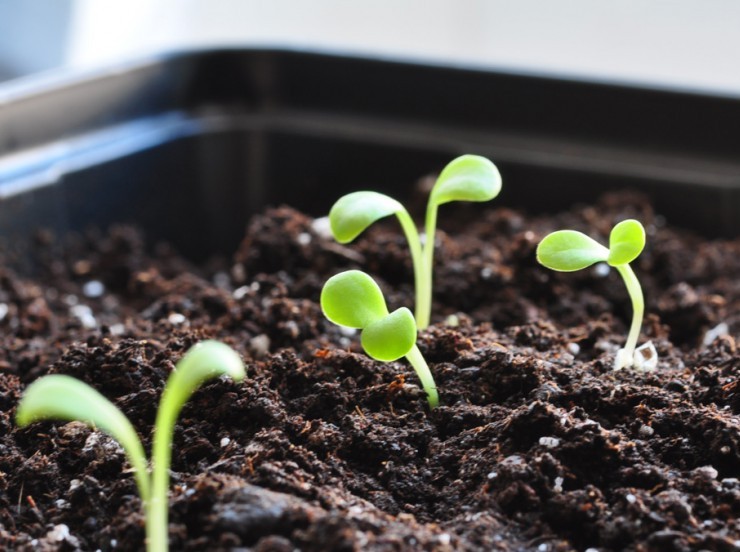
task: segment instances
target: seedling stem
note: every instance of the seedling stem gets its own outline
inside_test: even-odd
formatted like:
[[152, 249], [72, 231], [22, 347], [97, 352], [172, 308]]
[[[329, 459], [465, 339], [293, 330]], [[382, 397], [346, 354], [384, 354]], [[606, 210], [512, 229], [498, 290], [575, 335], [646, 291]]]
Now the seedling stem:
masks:
[[431, 191], [427, 206], [425, 225], [426, 240], [423, 248], [415, 224], [404, 207], [396, 200], [386, 195], [371, 191], [353, 192], [342, 197], [330, 208], [329, 219], [332, 233], [339, 243], [349, 243], [377, 220], [395, 214], [401, 225], [409, 245], [414, 271], [415, 295], [415, 318], [417, 327], [422, 330], [429, 325], [431, 317], [433, 264], [438, 205], [455, 201], [467, 201], [480, 202], [490, 200], [497, 196], [501, 188], [501, 177], [495, 165], [483, 157], [472, 155], [464, 155], [455, 159], [444, 168]]
[[633, 308], [633, 316], [627, 340], [624, 348], [625, 352], [625, 356], [629, 359], [633, 358], [639, 337], [644, 313], [644, 300], [642, 290], [638, 280], [634, 272], [629, 264], [625, 264], [616, 266], [625, 283]]
[[417, 299], [417, 312], [416, 319], [420, 328], [424, 328], [429, 325], [431, 317], [431, 310], [433, 283], [433, 268], [438, 204], [429, 202], [427, 206], [425, 226], [424, 261], [423, 278], [421, 282], [417, 283], [417, 287], [421, 287], [422, 291], [420, 295], [424, 298], [421, 301]]
[[437, 408], [439, 402], [439, 398], [435, 382], [427, 363], [416, 345], [414, 345], [410, 351], [406, 354], [406, 358], [414, 369], [421, 382], [423, 388], [426, 392], [428, 396], [428, 402], [431, 409]]
[[[415, 291], [415, 319], [417, 322], [417, 326], [421, 328], [426, 327], [429, 323], [431, 311], [431, 268], [430, 261], [426, 261], [422, 248], [418, 231], [415, 224], [408, 213], [404, 208], [396, 212], [397, 217], [406, 237], [408, 243], [414, 271]], [[426, 320], [425, 324], [421, 326], [420, 321]]]

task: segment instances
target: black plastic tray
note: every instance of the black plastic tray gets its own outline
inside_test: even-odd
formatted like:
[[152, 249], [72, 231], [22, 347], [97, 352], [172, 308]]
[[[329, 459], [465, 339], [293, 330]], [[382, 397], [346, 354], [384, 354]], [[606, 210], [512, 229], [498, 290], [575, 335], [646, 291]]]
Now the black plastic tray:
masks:
[[399, 196], [420, 176], [441, 168], [452, 156], [466, 152], [487, 155], [498, 164], [506, 182], [498, 203], [540, 212], [591, 201], [608, 189], [641, 189], [671, 223], [711, 236], [737, 237], [740, 233], [740, 100], [463, 69], [288, 51], [224, 50], [184, 53], [131, 64], [93, 75], [62, 77], [0, 93], [0, 233], [22, 245], [33, 227], [42, 226], [61, 232], [123, 221], [140, 223], [152, 237], [167, 239], [194, 258], [234, 248], [250, 214], [268, 204], [289, 203], [319, 215], [343, 192], [370, 187]]

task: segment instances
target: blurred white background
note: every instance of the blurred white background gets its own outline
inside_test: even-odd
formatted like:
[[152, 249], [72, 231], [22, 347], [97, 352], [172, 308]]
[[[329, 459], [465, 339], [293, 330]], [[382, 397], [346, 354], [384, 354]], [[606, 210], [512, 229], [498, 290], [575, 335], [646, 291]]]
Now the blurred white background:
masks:
[[51, 67], [89, 67], [174, 49], [221, 46], [281, 46], [495, 68], [579, 78], [740, 95], [740, 0], [725, 0], [445, 0], [0, 0], [0, 71], [16, 75]]

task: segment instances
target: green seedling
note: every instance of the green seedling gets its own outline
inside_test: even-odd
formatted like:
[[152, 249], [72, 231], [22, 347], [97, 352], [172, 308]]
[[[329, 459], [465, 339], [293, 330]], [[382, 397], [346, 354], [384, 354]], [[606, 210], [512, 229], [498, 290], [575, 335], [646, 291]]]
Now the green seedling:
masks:
[[335, 203], [329, 213], [331, 231], [338, 242], [349, 243], [376, 221], [390, 215], [396, 215], [408, 241], [414, 270], [415, 286], [415, 317], [418, 328], [423, 329], [429, 325], [431, 313], [432, 293], [432, 278], [435, 234], [438, 208], [442, 204], [454, 201], [484, 202], [495, 198], [501, 190], [501, 177], [497, 168], [486, 158], [474, 155], [464, 155], [451, 161], [439, 175], [431, 192], [427, 205], [425, 225], [425, 243], [422, 245], [416, 226], [405, 208], [396, 200], [383, 194], [371, 191], [354, 192], [344, 196]]
[[639, 337], [644, 311], [644, 302], [641, 287], [629, 263], [638, 257], [645, 245], [645, 230], [638, 220], [628, 219], [617, 224], [610, 233], [609, 249], [579, 231], [570, 230], [556, 231], [546, 236], [539, 244], [537, 250], [537, 260], [546, 267], [556, 271], [569, 272], [580, 270], [599, 262], [604, 262], [617, 269], [624, 281], [633, 306], [633, 317], [625, 347], [617, 352], [614, 368], [618, 369], [635, 366], [639, 369], [652, 369], [658, 357], [650, 343], [640, 348], [636, 355], [636, 345]]
[[427, 395], [430, 408], [435, 408], [439, 402], [437, 390], [433, 377], [425, 360], [416, 345], [417, 327], [414, 318], [409, 309], [402, 307], [389, 314], [382, 292], [376, 282], [366, 273], [354, 269], [332, 276], [325, 284], [322, 290], [320, 301], [322, 309], [326, 317], [335, 324], [361, 330], [361, 343], [366, 353], [374, 359], [386, 362], [394, 361], [405, 356], [416, 372]]
[[132, 424], [121, 411], [97, 391], [84, 382], [66, 375], [48, 375], [37, 380], [26, 389], [17, 410], [16, 421], [21, 428], [35, 421], [54, 419], [83, 422], [89, 426], [104, 431], [120, 443], [133, 470], [135, 479], [143, 504], [146, 520], [146, 547], [149, 552], [165, 552], [168, 548], [168, 495], [172, 440], [176, 421], [183, 406], [197, 388], [207, 380], [226, 375], [239, 382], [245, 377], [244, 365], [236, 352], [226, 345], [215, 341], [206, 341], [192, 347], [179, 362], [166, 383], [157, 413], [154, 431], [151, 474], [147, 468], [147, 461], [142, 444]]

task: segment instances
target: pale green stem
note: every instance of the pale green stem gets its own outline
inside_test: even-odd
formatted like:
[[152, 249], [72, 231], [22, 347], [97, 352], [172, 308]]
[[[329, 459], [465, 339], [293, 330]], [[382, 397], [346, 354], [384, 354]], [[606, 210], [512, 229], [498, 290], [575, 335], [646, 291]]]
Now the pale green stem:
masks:
[[417, 318], [417, 324], [420, 329], [424, 329], [429, 325], [431, 318], [432, 295], [433, 281], [433, 265], [435, 241], [437, 213], [438, 206], [430, 201], [427, 206], [425, 226], [424, 263], [422, 290], [424, 298], [424, 309]]
[[[415, 285], [415, 316], [417, 327], [422, 328], [427, 326], [429, 322], [429, 318], [431, 294], [431, 289], [426, 287], [425, 272], [425, 268], [420, 239], [415, 224], [406, 210], [402, 209], [396, 213], [409, 245], [413, 265]], [[426, 322], [422, 327], [421, 323], [425, 316]]]
[[430, 407], [432, 409], [438, 406], [439, 400], [437, 388], [430, 370], [424, 358], [415, 344], [406, 356], [406, 357], [414, 369], [421, 382], [423, 388], [427, 394]]
[[640, 333], [644, 311], [644, 299], [640, 284], [629, 264], [616, 266], [625, 283], [632, 302], [633, 310], [633, 317], [627, 340], [624, 349], [625, 349], [629, 359], [633, 358], [634, 353]]
[[134, 463], [129, 455], [129, 461], [133, 467], [135, 480], [144, 506], [145, 514], [147, 510], [150, 493], [150, 480], [146, 465], [145, 457], [143, 455], [143, 448], [142, 450], [142, 460]]
[[176, 420], [181, 406], [179, 398], [170, 386], [165, 386], [156, 417], [152, 457], [152, 487], [148, 514], [146, 520], [147, 552], [166, 552], [168, 548], [168, 506], [169, 476], [171, 461], [171, 448]]

